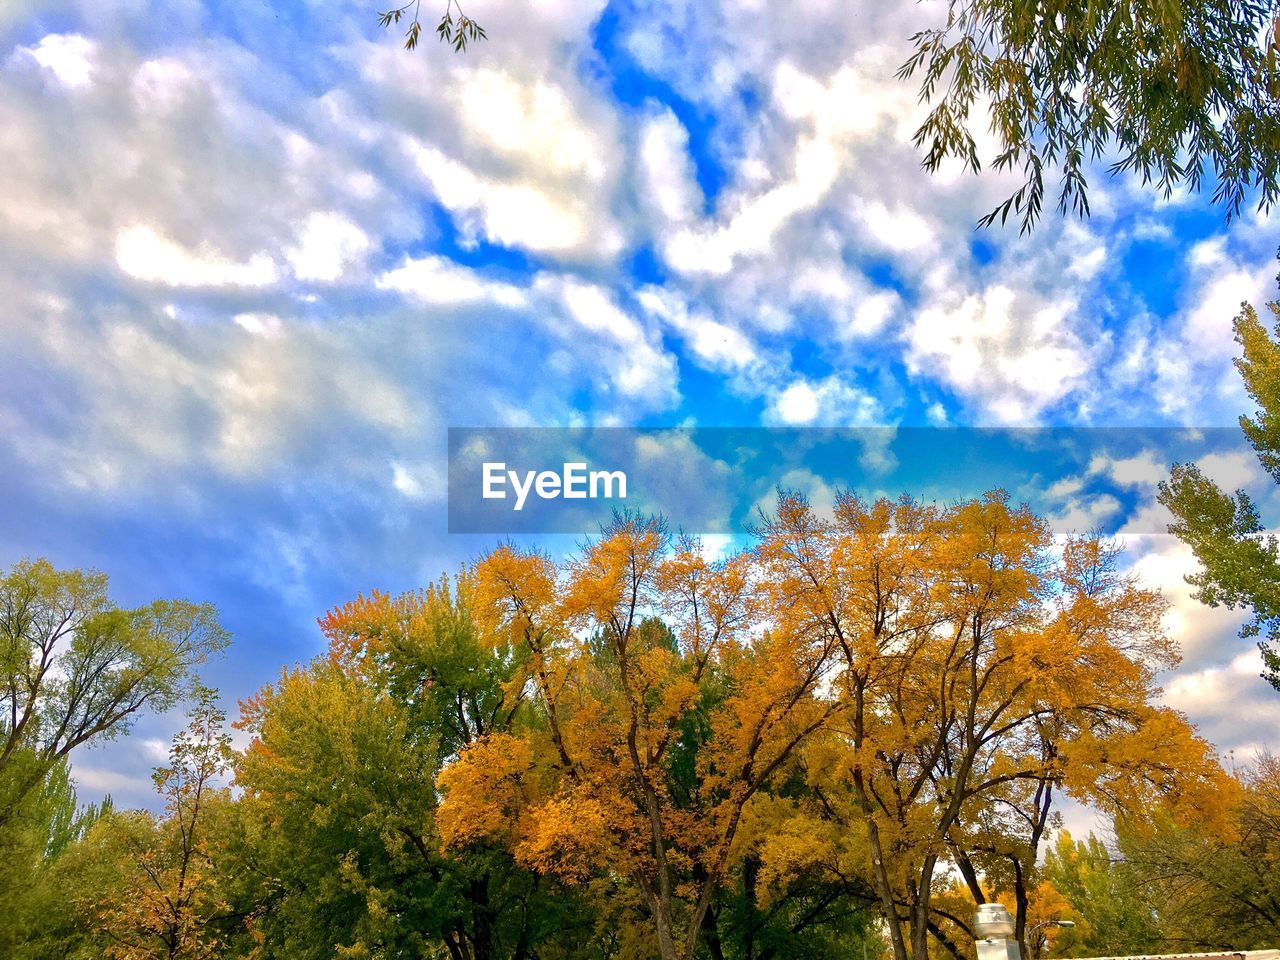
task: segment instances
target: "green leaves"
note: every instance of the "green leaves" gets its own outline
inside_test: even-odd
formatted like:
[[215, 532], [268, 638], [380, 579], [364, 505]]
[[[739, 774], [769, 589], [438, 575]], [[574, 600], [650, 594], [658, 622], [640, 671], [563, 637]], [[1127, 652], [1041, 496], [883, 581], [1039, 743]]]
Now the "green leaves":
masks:
[[[446, 7], [435, 30], [438, 40], [452, 46], [455, 52], [464, 52], [470, 42], [487, 39], [486, 32], [476, 21], [465, 15], [456, 0], [447, 0]], [[420, 41], [422, 28], [419, 16], [421, 0], [413, 0], [405, 6], [378, 13], [379, 26], [386, 28], [399, 24], [402, 17], [413, 10], [408, 29], [405, 34], [404, 45], [406, 50], [414, 50]]]
[[[1264, 526], [1250, 497], [1242, 489], [1228, 495], [1193, 464], [1176, 464], [1169, 480], [1159, 484], [1159, 501], [1176, 517], [1168, 529], [1191, 547], [1203, 569], [1190, 579], [1198, 598], [1209, 605], [1251, 609], [1254, 615], [1241, 631], [1245, 637], [1265, 633], [1266, 639], [1259, 643], [1268, 682], [1280, 691], [1280, 653], [1273, 644], [1280, 636], [1280, 543]], [[1241, 417], [1241, 426], [1265, 469], [1280, 483], [1280, 324], [1274, 336], [1265, 329], [1251, 305], [1245, 304], [1234, 322], [1236, 338], [1244, 350], [1236, 365], [1250, 395], [1260, 407], [1255, 417]], [[1267, 305], [1274, 319], [1280, 322], [1280, 300]]]
[[[105, 575], [90, 571], [60, 571], [44, 560], [22, 561], [0, 575], [0, 826], [10, 817], [25, 794], [36, 787], [52, 764], [80, 745], [118, 736], [144, 708], [167, 709], [190, 691], [195, 668], [229, 642], [212, 606], [180, 600], [158, 600], [134, 610], [115, 607], [107, 597]], [[25, 755], [31, 762], [17, 763]]]
[[453, 5], [451, 2], [437, 27], [438, 38], [443, 42], [452, 44], [455, 52], [461, 52], [465, 50], [468, 42], [480, 39], [486, 39], [485, 31], [473, 20], [462, 14], [459, 7], [459, 18], [456, 24], [452, 16]]
[[1046, 176], [1055, 170], [1059, 181], [1057, 209], [1063, 214], [1089, 215], [1084, 164], [1108, 159], [1111, 174], [1132, 173], [1167, 197], [1180, 185], [1198, 191], [1206, 174], [1216, 181], [1213, 198], [1233, 218], [1251, 193], [1257, 193], [1259, 209], [1269, 209], [1280, 196], [1280, 107], [1274, 94], [1279, 78], [1272, 40], [1278, 22], [1271, 4], [1262, 0], [1142, 0], [1132, 3], [1110, 0], [1027, 2], [1023, 0], [950, 0], [946, 26], [914, 35], [914, 52], [897, 73], [902, 80], [920, 75], [920, 100], [931, 108], [913, 140], [925, 153], [923, 165], [932, 172], [950, 157], [976, 173], [980, 168], [973, 135], [976, 105], [985, 101], [989, 129], [1000, 145], [994, 169], [1022, 169], [1025, 184], [979, 221], [982, 227], [1016, 216], [1024, 233], [1032, 230], [1042, 214]]

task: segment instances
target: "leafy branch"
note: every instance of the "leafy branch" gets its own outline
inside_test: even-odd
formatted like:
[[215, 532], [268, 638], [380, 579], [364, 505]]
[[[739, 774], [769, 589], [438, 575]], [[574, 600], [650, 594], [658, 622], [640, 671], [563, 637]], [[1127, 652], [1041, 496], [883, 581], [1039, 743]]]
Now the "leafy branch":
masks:
[[[471, 41], [487, 39], [486, 32], [476, 21], [465, 14], [457, 0], [446, 0], [446, 8], [436, 28], [437, 37], [442, 42], [452, 45], [455, 52], [464, 52]], [[411, 12], [408, 29], [405, 34], [404, 47], [408, 50], [415, 49], [421, 36], [420, 7], [421, 0], [412, 0], [403, 6], [379, 13], [379, 25], [384, 28], [400, 24], [402, 19]]]
[[1045, 0], [1031, 4], [1010, 0], [948, 0], [946, 24], [914, 35], [914, 52], [897, 73], [900, 79], [919, 78], [919, 98], [930, 110], [913, 137], [926, 169], [933, 173], [950, 157], [972, 172], [980, 172], [975, 135], [979, 115], [985, 114], [1000, 149], [992, 168], [1022, 171], [1023, 185], [979, 222], [983, 227], [1016, 216], [1025, 234], [1037, 223], [1046, 201], [1046, 178], [1056, 171], [1059, 213], [1089, 215], [1084, 167], [1093, 160], [1107, 162], [1110, 174], [1131, 174], [1168, 197], [1180, 186], [1197, 193], [1207, 177], [1213, 184], [1213, 199], [1232, 219], [1252, 192], [1264, 211], [1280, 200], [1280, 21], [1277, 0], [1134, 0]]

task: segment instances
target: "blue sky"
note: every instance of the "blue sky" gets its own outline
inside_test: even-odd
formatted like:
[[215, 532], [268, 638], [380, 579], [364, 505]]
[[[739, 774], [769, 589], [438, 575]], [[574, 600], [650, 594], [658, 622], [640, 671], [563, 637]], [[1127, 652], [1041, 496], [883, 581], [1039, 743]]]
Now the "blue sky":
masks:
[[[1228, 226], [1202, 196], [1155, 197], [1135, 183], [1092, 173], [1091, 220], [1049, 220], [1030, 238], [973, 224], [1016, 185], [1005, 176], [925, 175], [909, 139], [920, 116], [913, 88], [892, 78], [914, 32], [938, 14], [937, 3], [468, 3], [492, 38], [459, 56], [431, 41], [407, 54], [364, 3], [16, 1], [0, 12], [0, 565], [29, 555], [107, 571], [122, 604], [173, 594], [216, 602], [236, 642], [208, 674], [231, 702], [320, 648], [314, 618], [362, 590], [412, 588], [471, 557], [492, 538], [446, 534], [446, 429], [451, 426], [1231, 426], [1246, 403], [1231, 368], [1230, 320], [1242, 299], [1260, 304], [1274, 291], [1276, 224], [1249, 212]], [[1167, 592], [1186, 661], [1165, 687], [1224, 751], [1277, 742], [1280, 702], [1257, 677], [1257, 659], [1229, 613], [1203, 610], [1186, 596], [1187, 552], [1166, 537], [1132, 536], [1130, 553], [1140, 574]], [[148, 774], [179, 718], [146, 717], [129, 739], [83, 755], [75, 767], [85, 797], [109, 790], [127, 804], [147, 801]], [[1093, 471], [1126, 470], [1121, 511], [1158, 524], [1153, 487], [1166, 465], [1134, 451]], [[1048, 477], [1065, 517], [1096, 521], [1097, 501], [1070, 477]], [[1220, 456], [1211, 465], [1225, 484], [1254, 483], [1241, 457]], [[780, 479], [821, 492], [826, 478], [796, 474]]]

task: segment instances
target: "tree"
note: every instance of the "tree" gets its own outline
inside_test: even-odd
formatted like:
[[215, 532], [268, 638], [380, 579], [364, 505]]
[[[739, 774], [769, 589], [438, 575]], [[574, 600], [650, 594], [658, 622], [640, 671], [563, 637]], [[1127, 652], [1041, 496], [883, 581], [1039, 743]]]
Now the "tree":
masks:
[[56, 763], [40, 784], [26, 796], [7, 825], [0, 829], [0, 860], [6, 868], [0, 879], [0, 915], [7, 921], [0, 925], [0, 956], [19, 958], [65, 958], [74, 952], [69, 947], [79, 939], [75, 931], [81, 922], [71, 898], [55, 877], [69, 852], [76, 848], [91, 828], [112, 810], [110, 796], [101, 803], [80, 807], [65, 759]]
[[107, 597], [107, 578], [99, 572], [59, 571], [45, 560], [22, 561], [0, 574], [0, 829], [14, 816], [24, 798], [75, 748], [121, 735], [143, 708], [166, 710], [192, 689], [195, 668], [228, 642], [211, 605], [161, 599], [135, 609], [118, 608]]
[[782, 494], [776, 513], [764, 519], [760, 549], [774, 620], [831, 646], [842, 668], [833, 685], [844, 705], [829, 728], [833, 738], [818, 786], [834, 818], [866, 826], [876, 892], [897, 960], [927, 957], [931, 937], [958, 957], [961, 951], [940, 920], [968, 933], [965, 919], [937, 914], [931, 889], [943, 863], [955, 864], [977, 903], [991, 899], [1011, 864], [1019, 940], [1026, 927], [1032, 877], [1054, 787], [1109, 808], [1136, 811], [1159, 795], [1177, 797], [1184, 810], [1213, 812], [1223, 774], [1209, 750], [1174, 712], [1153, 705], [1156, 672], [1177, 659], [1159, 624], [1163, 600], [1117, 569], [1117, 550], [1097, 538], [1077, 537], [1056, 546], [1046, 523], [998, 492], [943, 508], [904, 500], [869, 503], [840, 492], [832, 519], [820, 518], [801, 495]]
[[105, 955], [112, 960], [212, 960], [223, 955], [223, 944], [211, 920], [225, 909], [219, 893], [212, 859], [204, 833], [209, 807], [227, 792], [217, 782], [229, 771], [232, 754], [229, 737], [222, 728], [226, 717], [216, 703], [216, 692], [205, 687], [196, 690], [196, 701], [188, 715], [189, 725], [173, 739], [168, 764], [157, 768], [152, 779], [165, 802], [164, 815], [147, 843], [132, 845], [123, 869], [127, 881], [97, 912], [97, 921], [110, 941]]
[[924, 166], [932, 172], [953, 157], [976, 173], [981, 166], [973, 130], [975, 106], [981, 102], [1000, 150], [992, 167], [1020, 171], [1025, 184], [982, 220], [984, 225], [1016, 215], [1025, 233], [1034, 227], [1043, 207], [1046, 173], [1059, 170], [1057, 209], [1088, 214], [1086, 164], [1111, 156], [1110, 172], [1132, 172], [1168, 196], [1177, 185], [1199, 190], [1206, 173], [1216, 180], [1212, 199], [1235, 215], [1250, 190], [1258, 189], [1260, 208], [1269, 209], [1280, 191], [1280, 108], [1277, 104], [1279, 24], [1272, 0], [1195, 0], [1188, 2], [1098, 0], [1085, 4], [1059, 0], [1029, 4], [1005, 0], [949, 0], [945, 24], [913, 36], [915, 52], [899, 71], [902, 79], [921, 73], [920, 97], [931, 109], [913, 140], [926, 151]]
[[1138, 956], [1158, 953], [1164, 946], [1160, 912], [1134, 866], [1092, 834], [1085, 841], [1075, 841], [1066, 830], [1061, 830], [1046, 853], [1043, 877], [1069, 905], [1069, 909], [1060, 912], [1058, 917], [1075, 920], [1076, 926], [1060, 935], [1055, 953], [1068, 956]]
[[[446, 7], [436, 28], [437, 39], [452, 46], [455, 52], [465, 51], [469, 42], [487, 39], [485, 31], [476, 21], [464, 14], [458, 0], [446, 0]], [[411, 0], [406, 5], [378, 13], [379, 24], [385, 28], [400, 24], [403, 18], [408, 16], [408, 26], [403, 41], [405, 49], [412, 50], [417, 46], [421, 36], [420, 8], [421, 0]]]
[[1146, 902], [1159, 908], [1169, 940], [1179, 945], [1205, 949], [1234, 950], [1272, 947], [1280, 936], [1280, 759], [1265, 754], [1242, 773], [1228, 825], [1178, 822], [1167, 813], [1142, 826], [1120, 823], [1118, 833], [1120, 850], [1144, 885]]
[[[1227, 495], [1193, 463], [1175, 463], [1169, 480], [1160, 482], [1158, 499], [1176, 518], [1168, 529], [1192, 549], [1202, 570], [1188, 579], [1204, 604], [1251, 609], [1252, 616], [1242, 629], [1242, 637], [1257, 637], [1264, 666], [1263, 677], [1280, 692], [1280, 651], [1275, 644], [1280, 635], [1280, 558], [1276, 536], [1268, 533], [1253, 502], [1244, 490]], [[1280, 484], [1280, 300], [1266, 304], [1276, 325], [1269, 332], [1252, 306], [1244, 302], [1232, 325], [1243, 353], [1234, 363], [1252, 400], [1259, 406], [1255, 417], [1241, 416], [1239, 423], [1263, 467]]]
[[523, 672], [543, 721], [537, 728], [493, 734], [471, 745], [441, 772], [440, 833], [452, 850], [499, 839], [526, 867], [576, 883], [622, 877], [637, 891], [648, 915], [654, 951], [666, 960], [692, 957], [715, 917], [713, 906], [735, 859], [737, 839], [750, 803], [789, 772], [800, 748], [840, 707], [821, 695], [831, 659], [829, 641], [762, 620], [747, 555], [710, 564], [694, 539], [671, 541], [661, 521], [624, 514], [569, 561], [559, 566], [543, 555], [502, 546], [477, 564], [477, 608], [485, 635], [522, 652]]
[[255, 737], [237, 764], [244, 834], [227, 871], [256, 879], [239, 912], [248, 916], [266, 957], [311, 958], [382, 956], [437, 957], [442, 950], [456, 960], [527, 960], [534, 955], [572, 957], [592, 931], [593, 916], [580, 897], [565, 894], [557, 883], [518, 866], [502, 848], [478, 847], [459, 858], [440, 850], [435, 778], [443, 762], [486, 737], [504, 734], [523, 721], [525, 700], [513, 651], [480, 640], [472, 614], [473, 577], [467, 572], [397, 598], [379, 592], [341, 605], [320, 619], [330, 650], [310, 665], [290, 671], [244, 704], [240, 724]]

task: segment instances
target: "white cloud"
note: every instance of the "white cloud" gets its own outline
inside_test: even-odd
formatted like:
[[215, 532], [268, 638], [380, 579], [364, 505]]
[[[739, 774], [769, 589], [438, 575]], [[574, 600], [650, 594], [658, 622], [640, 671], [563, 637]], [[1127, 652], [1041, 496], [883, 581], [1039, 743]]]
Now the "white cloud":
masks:
[[1269, 733], [1280, 727], [1280, 698], [1260, 676], [1263, 664], [1257, 649], [1236, 654], [1223, 662], [1202, 669], [1181, 671], [1167, 682], [1164, 699], [1168, 704], [1187, 713], [1223, 753], [1234, 752], [1236, 763], [1247, 762], [1259, 751], [1274, 749], [1274, 739]]
[[1080, 339], [1074, 317], [1076, 306], [1072, 301], [1044, 304], [1002, 283], [975, 294], [942, 296], [917, 313], [907, 333], [909, 366], [914, 370], [936, 375], [983, 408], [996, 421], [1011, 424], [1033, 424], [1045, 409], [1068, 394], [1090, 369], [1089, 350]]
[[570, 317], [587, 330], [605, 335], [624, 345], [638, 344], [643, 338], [643, 333], [638, 323], [630, 316], [616, 305], [607, 292], [597, 286], [582, 283], [570, 278], [552, 277], [544, 274], [540, 277], [537, 286], [560, 298]]
[[475, 271], [437, 255], [429, 255], [418, 259], [406, 258], [402, 265], [377, 277], [375, 281], [376, 288], [394, 290], [421, 302], [445, 305], [489, 301], [508, 307], [519, 307], [528, 301], [524, 291], [508, 283], [487, 281]]
[[646, 121], [640, 136], [639, 157], [643, 180], [648, 198], [666, 227], [687, 223], [695, 218], [700, 210], [703, 201], [695, 179], [692, 160], [689, 154], [688, 134], [672, 112], [664, 109]]
[[[1066, 498], [1065, 503], [1047, 518], [1056, 530], [1086, 534], [1100, 528], [1120, 511], [1122, 505], [1116, 498], [1108, 494], [1095, 494], [1082, 497], [1072, 496]], [[1051, 489], [1048, 494], [1062, 493]]]
[[278, 278], [278, 270], [273, 260], [265, 253], [254, 254], [248, 261], [235, 262], [207, 248], [192, 252], [144, 225], [138, 225], [125, 230], [118, 235], [115, 248], [117, 265], [126, 273], [136, 278], [171, 287], [208, 287], [231, 286], [260, 287], [274, 284]]
[[370, 248], [370, 240], [363, 230], [346, 217], [336, 212], [317, 212], [310, 215], [299, 227], [295, 244], [285, 249], [284, 254], [297, 279], [330, 282], [338, 280], [349, 267], [359, 262]]
[[683, 337], [696, 357], [712, 369], [740, 370], [751, 366], [759, 361], [760, 357], [753, 342], [739, 330], [713, 319], [702, 311], [691, 311], [689, 305], [675, 291], [654, 286], [642, 288], [636, 298], [648, 315], [671, 327]]
[[447, 478], [437, 463], [432, 462], [410, 465], [397, 462], [392, 464], [392, 486], [404, 497], [415, 500], [441, 500], [447, 491]]
[[856, 216], [864, 225], [869, 235], [885, 248], [892, 251], [907, 251], [929, 246], [934, 242], [934, 230], [926, 218], [909, 207], [900, 204], [892, 209], [878, 201], [860, 200], [856, 205]]
[[47, 34], [33, 47], [21, 48], [20, 52], [28, 56], [47, 71], [64, 87], [75, 88], [88, 86], [92, 81], [97, 43], [79, 34]]
[[882, 417], [880, 406], [874, 397], [854, 385], [845, 383], [834, 375], [818, 381], [796, 380], [775, 393], [770, 403], [769, 418], [777, 423], [794, 426], [867, 426], [877, 423]]
[[1239, 650], [1241, 643], [1236, 634], [1244, 618], [1240, 612], [1208, 607], [1193, 597], [1194, 588], [1186, 582], [1188, 577], [1199, 571], [1199, 565], [1189, 547], [1168, 534], [1157, 533], [1124, 538], [1134, 556], [1132, 570], [1144, 585], [1159, 590], [1170, 605], [1164, 620], [1165, 629], [1180, 644], [1188, 667], [1193, 669], [1222, 659], [1225, 651]]
[[[274, 339], [282, 334], [284, 325], [280, 318], [274, 314], [254, 312], [238, 313], [233, 318], [233, 322], [252, 335], [269, 339]], [[170, 319], [177, 319], [174, 315]]]
[[1088, 467], [1089, 473], [1105, 475], [1118, 485], [1142, 489], [1154, 496], [1156, 485], [1161, 481], [1167, 479], [1170, 467], [1151, 450], [1145, 450], [1131, 457], [1114, 458], [1101, 453], [1094, 456]]
[[795, 382], [780, 393], [775, 401], [774, 408], [778, 419], [787, 424], [809, 424], [817, 417], [819, 410], [818, 394], [806, 382]]

